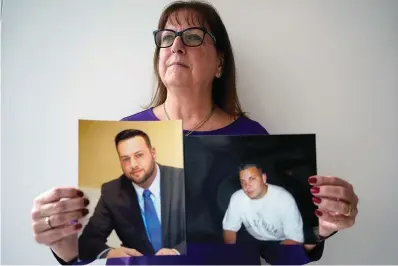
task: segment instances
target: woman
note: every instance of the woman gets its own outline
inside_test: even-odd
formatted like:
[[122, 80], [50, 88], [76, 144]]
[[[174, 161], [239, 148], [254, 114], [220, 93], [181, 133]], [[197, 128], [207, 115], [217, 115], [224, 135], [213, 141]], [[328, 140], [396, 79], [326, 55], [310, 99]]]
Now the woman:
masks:
[[[268, 134], [267, 130], [257, 122], [246, 117], [240, 106], [236, 91], [235, 66], [231, 45], [224, 25], [214, 8], [207, 4], [192, 1], [171, 3], [164, 11], [159, 20], [158, 30], [153, 33], [156, 46], [154, 57], [154, 69], [158, 83], [158, 88], [149, 108], [141, 112], [122, 119], [124, 121], [153, 121], [179, 119], [183, 120], [184, 135], [227, 135]], [[270, 264], [288, 263], [293, 264], [304, 264], [321, 258], [323, 252], [324, 240], [339, 230], [353, 226], [357, 212], [358, 199], [349, 183], [337, 177], [314, 176], [309, 178], [315, 203], [318, 207], [316, 214], [319, 218], [320, 239], [318, 245], [303, 245], [285, 246], [279, 245], [271, 250], [264, 250], [262, 254]], [[55, 188], [41, 195], [35, 200], [32, 213], [32, 224], [36, 241], [50, 247], [60, 264], [76, 263], [77, 254], [77, 234], [81, 228], [80, 223], [70, 223], [83, 217], [88, 203], [81, 192], [74, 188]], [[240, 263], [248, 264], [253, 256], [247, 251], [231, 252], [232, 248], [227, 245], [219, 246], [216, 251], [218, 256], [214, 256], [214, 247], [211, 247], [213, 254], [208, 247], [188, 243], [188, 257], [175, 256], [150, 258], [154, 264], [213, 264]], [[60, 201], [61, 197], [67, 200]]]

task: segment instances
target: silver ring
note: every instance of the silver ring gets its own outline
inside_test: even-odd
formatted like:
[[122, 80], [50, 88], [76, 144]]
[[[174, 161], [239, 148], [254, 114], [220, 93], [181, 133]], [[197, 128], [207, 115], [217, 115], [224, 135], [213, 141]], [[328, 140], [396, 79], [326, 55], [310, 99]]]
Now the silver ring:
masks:
[[53, 228], [50, 222], [50, 218], [48, 215], [45, 219], [45, 222], [47, 226], [51, 229], [53, 229]]

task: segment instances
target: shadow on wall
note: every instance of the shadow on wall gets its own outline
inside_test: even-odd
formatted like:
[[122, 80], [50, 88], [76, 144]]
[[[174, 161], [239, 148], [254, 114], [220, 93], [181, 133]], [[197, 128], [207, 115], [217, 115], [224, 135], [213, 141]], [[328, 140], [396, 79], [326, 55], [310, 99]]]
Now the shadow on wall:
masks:
[[[83, 191], [86, 197], [89, 199], [90, 203], [87, 207], [87, 208], [89, 210], [89, 214], [81, 221], [83, 228], [88, 224], [90, 218], [93, 214], [96, 206], [101, 194], [101, 189], [99, 188], [94, 188], [80, 187], [79, 189]], [[114, 229], [109, 236], [107, 240], [107, 245], [111, 246], [116, 248], [121, 246], [121, 242], [116, 233]], [[81, 234], [80, 232], [79, 237]]]

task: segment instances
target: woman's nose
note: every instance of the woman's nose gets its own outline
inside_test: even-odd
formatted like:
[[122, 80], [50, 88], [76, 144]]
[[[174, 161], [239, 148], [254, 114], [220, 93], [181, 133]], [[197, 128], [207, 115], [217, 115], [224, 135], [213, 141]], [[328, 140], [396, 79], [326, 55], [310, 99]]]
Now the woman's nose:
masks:
[[174, 53], [185, 54], [185, 46], [180, 36], [177, 36], [174, 40], [172, 47], [172, 52]]

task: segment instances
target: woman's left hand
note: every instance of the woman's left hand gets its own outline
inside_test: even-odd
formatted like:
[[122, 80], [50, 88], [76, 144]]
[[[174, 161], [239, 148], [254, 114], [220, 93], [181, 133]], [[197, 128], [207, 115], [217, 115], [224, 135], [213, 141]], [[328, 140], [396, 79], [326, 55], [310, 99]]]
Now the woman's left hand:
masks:
[[336, 231], [352, 227], [355, 223], [355, 220], [358, 213], [357, 205], [359, 200], [353, 189], [352, 185], [346, 181], [340, 178], [331, 176], [320, 176], [319, 175], [310, 177], [308, 181], [312, 185], [311, 192], [313, 196], [313, 203], [319, 207], [315, 212], [319, 219], [319, 235], [326, 238]]

